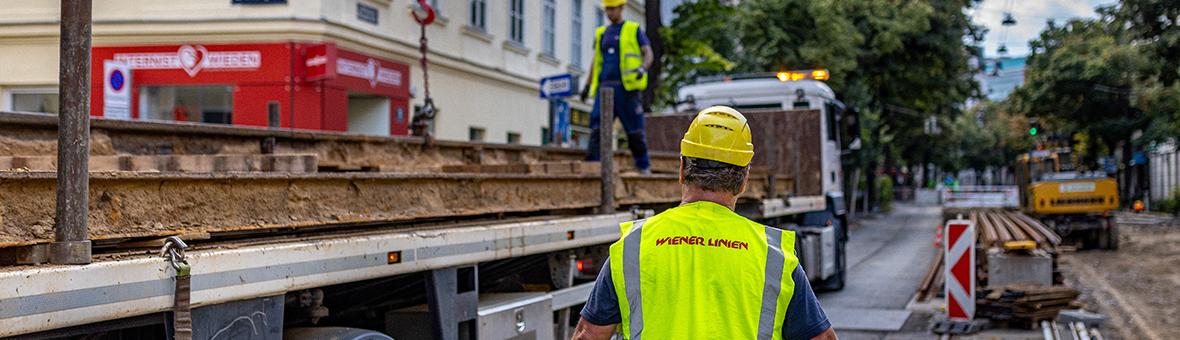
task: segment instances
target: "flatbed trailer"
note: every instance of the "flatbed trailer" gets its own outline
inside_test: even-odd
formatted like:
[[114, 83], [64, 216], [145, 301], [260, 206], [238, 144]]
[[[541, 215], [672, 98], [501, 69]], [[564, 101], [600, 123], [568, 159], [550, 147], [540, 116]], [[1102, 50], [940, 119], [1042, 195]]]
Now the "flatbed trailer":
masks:
[[[106, 157], [108, 169], [92, 170], [91, 233], [95, 250], [94, 263], [82, 266], [43, 265], [52, 229], [43, 219], [52, 213], [52, 154], [55, 120], [52, 116], [0, 113], [0, 178], [0, 333], [0, 337], [40, 339], [89, 335], [101, 338], [170, 338], [177, 304], [177, 271], [159, 249], [164, 237], [177, 236], [192, 245], [185, 257], [191, 268], [189, 300], [194, 338], [276, 339], [287, 329], [344, 325], [396, 334], [398, 339], [458, 337], [462, 334], [508, 334], [488, 327], [521, 326], [519, 332], [538, 331], [539, 339], [566, 337], [577, 311], [571, 310], [585, 301], [607, 246], [619, 238], [618, 223], [651, 215], [679, 202], [675, 154], [652, 152], [657, 175], [629, 174], [625, 153], [615, 154], [623, 169], [613, 190], [622, 212], [598, 214], [601, 175], [581, 169], [579, 150], [439, 141], [432, 144], [413, 138], [360, 136], [237, 127], [94, 119], [92, 156]], [[768, 225], [798, 229], [807, 216], [834, 216], [842, 200], [822, 195], [778, 195], [793, 179], [756, 170], [738, 212]], [[211, 191], [222, 210], [161, 207], [194, 191]], [[549, 319], [510, 322], [483, 322], [543, 302]], [[265, 160], [274, 155], [296, 155], [297, 166], [278, 167]], [[309, 195], [301, 200], [319, 202], [307, 209], [293, 209], [289, 198]], [[318, 195], [334, 191], [371, 193], [346, 199]], [[380, 195], [406, 191], [440, 196], [384, 198]], [[126, 205], [128, 195], [145, 195], [142, 206]], [[455, 198], [478, 199], [478, 205]], [[496, 193], [513, 189], [513, 197]]]

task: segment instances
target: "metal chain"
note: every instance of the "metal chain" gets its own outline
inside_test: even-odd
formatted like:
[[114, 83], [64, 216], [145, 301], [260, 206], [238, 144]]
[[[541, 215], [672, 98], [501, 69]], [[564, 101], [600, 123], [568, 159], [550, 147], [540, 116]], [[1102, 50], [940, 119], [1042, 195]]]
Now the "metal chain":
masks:
[[423, 148], [433, 144], [433, 139], [428, 130], [430, 123], [436, 116], [436, 108], [430, 92], [428, 65], [428, 40], [426, 36], [426, 26], [430, 23], [419, 21], [421, 34], [419, 50], [421, 54], [420, 63], [423, 72], [424, 92], [425, 96], [423, 105], [418, 112], [413, 115], [412, 122], [410, 126], [412, 135], [424, 137], [424, 141]]
[[187, 261], [185, 250], [189, 247], [183, 240], [176, 236], [170, 236], [165, 239], [161, 253], [176, 271], [172, 324], [173, 340], [192, 340], [193, 334], [191, 307], [191, 268]]
[[419, 49], [421, 54], [420, 63], [423, 72], [424, 90], [424, 104], [422, 108], [422, 115], [424, 118], [431, 119], [434, 117], [434, 104], [430, 92], [430, 87], [428, 67], [428, 40], [426, 36], [426, 25], [420, 25], [420, 45]]
[[187, 261], [185, 253], [185, 249], [189, 247], [183, 240], [176, 236], [170, 236], [165, 239], [161, 252], [161, 256], [166, 258], [174, 269], [180, 270], [182, 265], [187, 265]]

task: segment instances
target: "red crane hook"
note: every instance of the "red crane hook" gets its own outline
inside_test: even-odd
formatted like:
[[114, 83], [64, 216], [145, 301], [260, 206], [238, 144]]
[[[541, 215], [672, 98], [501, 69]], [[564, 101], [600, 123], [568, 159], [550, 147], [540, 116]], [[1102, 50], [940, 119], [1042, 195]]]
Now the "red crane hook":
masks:
[[419, 0], [411, 5], [411, 14], [415, 20], [415, 21], [424, 26], [429, 25], [435, 20], [436, 15], [435, 11], [426, 0]]

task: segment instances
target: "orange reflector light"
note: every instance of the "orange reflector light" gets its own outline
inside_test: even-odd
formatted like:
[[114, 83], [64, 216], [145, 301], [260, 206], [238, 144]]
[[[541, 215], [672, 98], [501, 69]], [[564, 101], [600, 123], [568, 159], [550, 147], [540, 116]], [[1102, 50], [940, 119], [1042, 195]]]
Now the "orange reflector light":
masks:
[[776, 72], [776, 76], [781, 82], [785, 82], [789, 80], [790, 80], [790, 76], [789, 72], [778, 72], [777, 74]]
[[584, 267], [583, 261], [581, 260], [577, 260], [576, 264], [578, 272], [583, 271]]
[[401, 251], [392, 251], [387, 254], [387, 264], [396, 264], [401, 262]]

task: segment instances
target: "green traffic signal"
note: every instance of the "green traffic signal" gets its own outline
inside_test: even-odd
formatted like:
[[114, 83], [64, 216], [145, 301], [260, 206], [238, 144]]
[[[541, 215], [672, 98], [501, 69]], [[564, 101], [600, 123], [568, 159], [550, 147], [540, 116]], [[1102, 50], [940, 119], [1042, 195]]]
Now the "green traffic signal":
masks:
[[1034, 136], [1037, 135], [1038, 131], [1039, 130], [1035, 127], [1031, 127], [1029, 130], [1029, 132], [1030, 136]]

